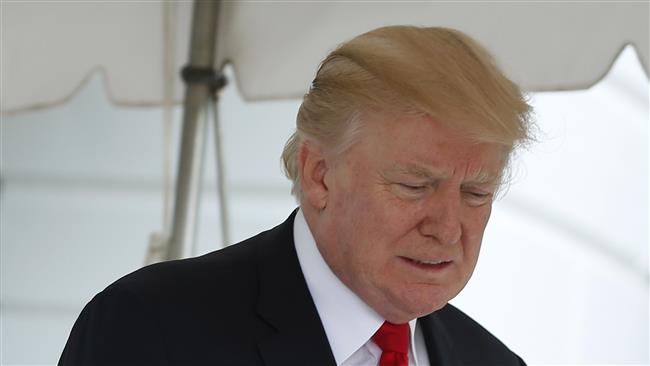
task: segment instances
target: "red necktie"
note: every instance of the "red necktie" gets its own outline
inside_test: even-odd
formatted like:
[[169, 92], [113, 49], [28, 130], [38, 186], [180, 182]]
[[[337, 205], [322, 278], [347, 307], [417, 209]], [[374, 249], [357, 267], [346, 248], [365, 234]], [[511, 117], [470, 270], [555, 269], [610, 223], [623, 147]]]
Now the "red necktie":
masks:
[[386, 321], [372, 337], [373, 340], [382, 350], [379, 366], [408, 366], [409, 332], [409, 327], [408, 323], [402, 324], [394, 324]]

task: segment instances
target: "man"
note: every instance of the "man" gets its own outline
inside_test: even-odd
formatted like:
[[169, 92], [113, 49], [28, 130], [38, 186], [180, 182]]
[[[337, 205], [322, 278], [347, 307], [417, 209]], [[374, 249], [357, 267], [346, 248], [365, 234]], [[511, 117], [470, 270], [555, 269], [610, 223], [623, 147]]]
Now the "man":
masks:
[[376, 29], [339, 46], [323, 61], [298, 113], [297, 130], [286, 145], [282, 158], [301, 206], [282, 225], [235, 245], [197, 258], [158, 264], [140, 269], [109, 286], [86, 306], [73, 328], [59, 364], [374, 365], [520, 365], [524, 362], [473, 320], [446, 303], [462, 290], [474, 270], [493, 198], [502, 183], [512, 149], [527, 140], [529, 108], [517, 87], [500, 73], [485, 50], [461, 33], [450, 29], [396, 26]]

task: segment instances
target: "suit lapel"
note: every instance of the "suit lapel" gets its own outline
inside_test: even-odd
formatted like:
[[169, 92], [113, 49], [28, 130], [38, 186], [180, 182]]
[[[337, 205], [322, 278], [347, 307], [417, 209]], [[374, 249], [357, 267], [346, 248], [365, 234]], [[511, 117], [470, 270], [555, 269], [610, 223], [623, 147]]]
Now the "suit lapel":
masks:
[[260, 290], [257, 310], [260, 317], [275, 329], [275, 334], [258, 342], [258, 348], [262, 357], [267, 365], [336, 365], [324, 330], [302, 273], [295, 249], [293, 238], [293, 223], [296, 211], [286, 221], [268, 234], [258, 253], [257, 261]]
[[418, 319], [418, 324], [421, 324], [426, 347], [429, 359], [431, 365], [450, 366], [460, 366], [461, 364], [454, 350], [452, 341], [446, 328], [439, 318], [437, 312], [434, 312]]

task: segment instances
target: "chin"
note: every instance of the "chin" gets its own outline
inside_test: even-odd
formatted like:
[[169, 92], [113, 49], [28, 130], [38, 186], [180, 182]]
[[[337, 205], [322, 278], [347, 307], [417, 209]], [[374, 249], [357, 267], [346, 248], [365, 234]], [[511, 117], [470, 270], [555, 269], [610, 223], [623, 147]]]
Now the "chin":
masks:
[[431, 302], [419, 307], [416, 312], [417, 313], [415, 317], [420, 317], [425, 316], [443, 308], [443, 307], [447, 305], [448, 301], [446, 300], [439, 300]]
[[419, 288], [409, 289], [405, 291], [401, 291], [394, 297], [395, 303], [401, 311], [400, 311], [402, 323], [419, 317], [425, 316], [442, 308], [447, 305], [448, 301], [455, 297], [444, 291], [439, 290], [431, 292], [430, 286], [424, 289], [420, 286], [416, 286]]

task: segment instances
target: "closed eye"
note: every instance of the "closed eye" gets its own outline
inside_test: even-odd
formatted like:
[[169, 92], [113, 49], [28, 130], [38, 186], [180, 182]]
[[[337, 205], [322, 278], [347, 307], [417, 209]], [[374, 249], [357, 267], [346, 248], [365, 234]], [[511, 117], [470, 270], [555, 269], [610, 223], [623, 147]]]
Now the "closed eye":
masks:
[[465, 198], [470, 206], [481, 206], [491, 201], [492, 195], [491, 193], [479, 191], [465, 191], [464, 194]]
[[397, 195], [407, 199], [418, 199], [422, 197], [426, 193], [428, 186], [423, 184], [396, 183], [394, 185], [394, 191]]
[[415, 185], [402, 183], [398, 183], [400, 186], [408, 190], [417, 191], [419, 191], [424, 189], [427, 187], [424, 185]]

